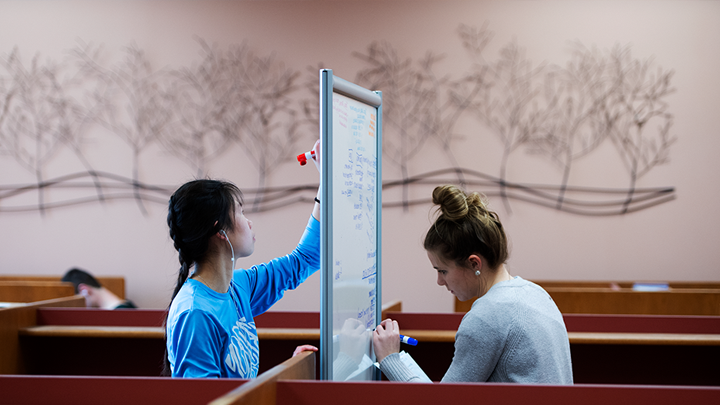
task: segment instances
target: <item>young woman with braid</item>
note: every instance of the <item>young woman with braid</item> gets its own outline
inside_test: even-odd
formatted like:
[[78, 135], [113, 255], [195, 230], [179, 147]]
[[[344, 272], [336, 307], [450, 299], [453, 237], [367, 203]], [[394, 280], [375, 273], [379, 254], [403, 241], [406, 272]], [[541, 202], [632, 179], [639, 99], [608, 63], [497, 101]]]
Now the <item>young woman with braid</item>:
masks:
[[[166, 353], [164, 374], [176, 377], [210, 377], [253, 378], [257, 376], [259, 363], [259, 349], [254, 317], [263, 313], [282, 297], [286, 290], [295, 288], [320, 268], [319, 246], [320, 242], [319, 205], [317, 198], [310, 218], [298, 245], [290, 254], [247, 269], [235, 269], [235, 259], [253, 254], [255, 238], [251, 223], [243, 213], [241, 192], [234, 184], [215, 180], [194, 180], [183, 185], [170, 197], [167, 221], [171, 237], [178, 252], [181, 266], [166, 321]], [[300, 346], [296, 352], [317, 349], [311, 346]], [[320, 156], [318, 142], [314, 148], [316, 156]]]
[[[435, 188], [432, 195], [433, 203], [438, 206], [439, 215], [425, 236], [424, 246], [433, 267], [437, 272], [437, 284], [445, 287], [462, 302], [479, 296], [463, 319], [456, 334], [454, 358], [441, 382], [502, 382], [564, 384], [573, 384], [572, 368], [568, 336], [562, 316], [552, 299], [541, 287], [518, 276], [512, 277], [504, 264], [508, 258], [508, 244], [504, 229], [496, 213], [489, 210], [486, 203], [478, 192], [468, 195], [457, 187], [445, 185]], [[392, 381], [423, 381], [399, 359], [399, 329], [397, 321], [386, 319], [376, 329], [373, 336], [375, 353], [383, 373]]]

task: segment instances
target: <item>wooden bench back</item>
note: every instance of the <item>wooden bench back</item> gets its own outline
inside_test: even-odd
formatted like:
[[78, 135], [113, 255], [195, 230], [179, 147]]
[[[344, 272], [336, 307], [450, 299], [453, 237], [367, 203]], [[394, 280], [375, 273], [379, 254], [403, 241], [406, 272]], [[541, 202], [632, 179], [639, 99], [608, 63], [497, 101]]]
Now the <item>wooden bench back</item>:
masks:
[[233, 391], [211, 402], [210, 405], [272, 405], [276, 404], [276, 388], [278, 381], [285, 380], [313, 380], [315, 377], [315, 368], [316, 356], [314, 352], [303, 352], [291, 358], [267, 371]]
[[[551, 284], [543, 287], [553, 299], [562, 314], [625, 314], [648, 315], [689, 315], [720, 316], [720, 289], [686, 288], [671, 287], [668, 291], [635, 291], [630, 288], [567, 287], [556, 287]], [[455, 312], [466, 312], [470, 310], [474, 299], [462, 302], [455, 298]]]
[[19, 337], [19, 330], [37, 324], [37, 309], [43, 307], [85, 307], [85, 300], [82, 296], [74, 295], [72, 296], [42, 301], [20, 306], [4, 308], [0, 309], [0, 374], [24, 374], [24, 365], [20, 358]]
[[[112, 276], [96, 276], [96, 278], [100, 284], [112, 292], [120, 298], [125, 300], [125, 281], [124, 277]], [[52, 276], [30, 275], [0, 275], [0, 282], [11, 281], [47, 282], [60, 282], [62, 276]], [[34, 302], [32, 301], [24, 301], [27, 302]]]

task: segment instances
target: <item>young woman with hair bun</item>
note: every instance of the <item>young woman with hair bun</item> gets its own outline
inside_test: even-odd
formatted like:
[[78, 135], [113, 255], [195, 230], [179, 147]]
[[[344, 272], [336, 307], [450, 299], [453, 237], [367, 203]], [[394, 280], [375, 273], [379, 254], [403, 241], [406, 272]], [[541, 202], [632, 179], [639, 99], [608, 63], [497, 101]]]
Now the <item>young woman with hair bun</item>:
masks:
[[[479, 193], [467, 194], [456, 186], [444, 185], [435, 188], [432, 195], [433, 203], [438, 207], [437, 218], [425, 235], [424, 246], [433, 267], [437, 272], [437, 284], [446, 288], [462, 302], [479, 296], [463, 319], [456, 334], [454, 359], [441, 382], [505, 382], [559, 384], [573, 384], [569, 339], [562, 315], [549, 295], [539, 286], [518, 276], [511, 276], [505, 264], [509, 255], [507, 236], [498, 215], [489, 209], [486, 199]], [[423, 381], [401, 360], [398, 322], [386, 319], [376, 329], [373, 336], [374, 350], [383, 373], [392, 381]]]
[[[247, 269], [235, 269], [235, 259], [253, 254], [255, 237], [251, 221], [244, 216], [241, 191], [233, 184], [225, 181], [205, 179], [191, 181], [178, 188], [169, 200], [167, 223], [181, 265], [166, 320], [166, 352], [163, 374], [175, 377], [194, 377], [253, 378], [257, 376], [259, 364], [259, 346], [254, 317], [263, 313], [282, 297], [286, 290], [295, 288], [320, 268], [320, 251], [319, 201], [317, 197], [311, 216], [298, 245], [290, 254]], [[316, 167], [320, 164], [319, 140], [314, 148]], [[304, 350], [317, 351], [314, 346], [299, 346], [295, 353]]]

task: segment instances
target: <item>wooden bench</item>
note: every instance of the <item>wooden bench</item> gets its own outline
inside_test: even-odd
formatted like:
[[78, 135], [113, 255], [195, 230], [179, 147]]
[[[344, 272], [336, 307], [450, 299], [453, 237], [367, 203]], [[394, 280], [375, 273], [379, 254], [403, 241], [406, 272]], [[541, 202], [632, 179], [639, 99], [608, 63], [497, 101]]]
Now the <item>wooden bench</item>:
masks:
[[164, 377], [119, 377], [97, 376], [45, 376], [23, 375], [1, 375], [0, 380], [0, 403], [31, 405], [51, 404], [58, 405], [124, 405], [128, 404], [143, 405], [171, 404], [176, 405], [189, 405], [206, 404], [236, 388], [248, 380], [238, 379], [176, 379]]
[[[720, 364], [720, 317], [688, 316], [657, 316], [564, 314], [568, 330], [576, 381], [588, 383], [631, 383], [720, 385], [720, 370], [713, 364]], [[159, 375], [160, 363], [164, 350], [162, 322], [164, 311], [152, 310], [120, 311], [44, 308], [37, 311], [38, 324], [18, 331], [26, 349], [24, 357], [27, 372], [43, 374]], [[440, 379], [453, 359], [455, 334], [462, 318], [463, 313], [435, 314], [388, 312], [386, 316], [398, 320], [404, 333], [421, 341], [417, 347], [403, 346], [435, 381]], [[289, 358], [296, 346], [303, 344], [313, 344], [319, 347], [320, 319], [318, 312], [269, 312], [256, 318], [260, 347], [260, 373]], [[103, 347], [113, 347], [109, 361], [102, 362], [91, 357], [77, 358], [76, 350], [103, 350]], [[682, 371], [690, 365], [692, 370]]]
[[[162, 368], [161, 361], [165, 352], [163, 323], [165, 318], [165, 311], [140, 309], [131, 311], [116, 311], [80, 308], [62, 310], [44, 309], [38, 312], [34, 324], [27, 324], [15, 331], [15, 341], [20, 335], [22, 367], [9, 368], [6, 373], [23, 373], [57, 375], [159, 376]], [[290, 357], [298, 345], [309, 344], [320, 347], [320, 317], [318, 312], [267, 312], [255, 318], [261, 352], [259, 372], [264, 372]], [[97, 352], [112, 346], [102, 359], [95, 356], [76, 356], [84, 351]], [[393, 301], [382, 306], [383, 311], [403, 309], [400, 301]], [[319, 376], [319, 361], [315, 368]]]
[[446, 403], [467, 404], [471, 403], [565, 405], [647, 404], [651, 405], [678, 404], [720, 404], [720, 387], [674, 387], [578, 385], [569, 386], [502, 384], [422, 384], [415, 383], [371, 382], [283, 381], [276, 384], [276, 401], [258, 403], [258, 405], [314, 405], [326, 402], [347, 405], [364, 405], [389, 401], [411, 404], [431, 404]]
[[[563, 314], [564, 320], [567, 328], [573, 364], [575, 383], [642, 384], [720, 385], [720, 326], [720, 317], [696, 316], [595, 315], [580, 314]], [[387, 316], [398, 321], [402, 333], [420, 340], [417, 347], [403, 346], [434, 381], [440, 380], [452, 361], [455, 335], [464, 313], [443, 314], [427, 313], [391, 313]]]
[[35, 302], [64, 297], [69, 297], [75, 295], [74, 286], [70, 283], [65, 283], [57, 281], [0, 281], [0, 302], [5, 303], [26, 303]]
[[[0, 283], [5, 282], [31, 282], [60, 283], [72, 286], [72, 283], [62, 283], [61, 280], [62, 276], [49, 276], [27, 275], [0, 275]], [[124, 277], [112, 276], [96, 276], [96, 278], [100, 284], [115, 294], [121, 299], [125, 299], [125, 281]], [[40, 301], [38, 300], [32, 300], [23, 302], [29, 302]], [[0, 302], [2, 302], [1, 297]]]
[[162, 404], [169, 403], [175, 405], [212, 403], [217, 404], [246, 404], [275, 402], [276, 386], [278, 382], [293, 379], [314, 379], [315, 353], [305, 352], [289, 359], [252, 380], [238, 379], [184, 379], [161, 377], [36, 376], [20, 375], [10, 375], [0, 376], [0, 403], [25, 404], [70, 404], [77, 405], [102, 403], [107, 405], [124, 404]]
[[572, 280], [531, 280], [544, 288], [549, 287], [580, 288], [601, 288], [624, 289], [632, 290], [635, 287], [639, 287], [643, 285], [647, 285], [666, 286], [670, 289], [720, 289], [720, 282], [699, 282], [677, 281], [666, 282], [662, 281], [649, 281], [645, 282], [639, 281], [594, 281]]
[[[720, 283], [669, 283], [669, 291], [634, 291], [631, 283], [597, 282], [540, 282], [543, 287], [553, 299], [562, 313], [601, 314], [679, 315], [697, 315], [720, 316]], [[467, 312], [471, 307], [474, 299], [462, 302], [455, 298], [454, 311], [459, 312]]]
[[5, 308], [0, 308], [0, 374], [17, 374], [26, 372], [24, 362], [21, 355], [19, 331], [24, 328], [37, 325], [37, 313], [39, 308], [52, 307], [85, 307], [85, 300], [82, 296], [74, 295], [72, 296], [36, 302]]
[[285, 380], [314, 380], [316, 375], [316, 356], [314, 352], [303, 352], [299, 354], [263, 373], [256, 378], [241, 386], [235, 390], [211, 402], [211, 405], [231, 405], [254, 404], [269, 404], [276, 403], [276, 387], [279, 382]]

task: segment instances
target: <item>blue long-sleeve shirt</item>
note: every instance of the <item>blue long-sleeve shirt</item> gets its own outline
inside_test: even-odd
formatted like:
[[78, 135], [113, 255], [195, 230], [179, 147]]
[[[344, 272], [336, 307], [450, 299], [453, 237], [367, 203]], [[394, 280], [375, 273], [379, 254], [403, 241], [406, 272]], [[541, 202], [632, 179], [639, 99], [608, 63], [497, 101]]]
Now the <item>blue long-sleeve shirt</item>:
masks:
[[193, 377], [253, 378], [257, 376], [259, 361], [259, 347], [254, 317], [263, 313], [282, 297], [286, 290], [295, 288], [320, 268], [320, 223], [311, 217], [299, 244], [290, 254], [247, 269], [235, 270], [228, 293], [219, 293], [192, 278], [187, 280], [171, 304], [167, 322], [167, 349], [173, 377]]

